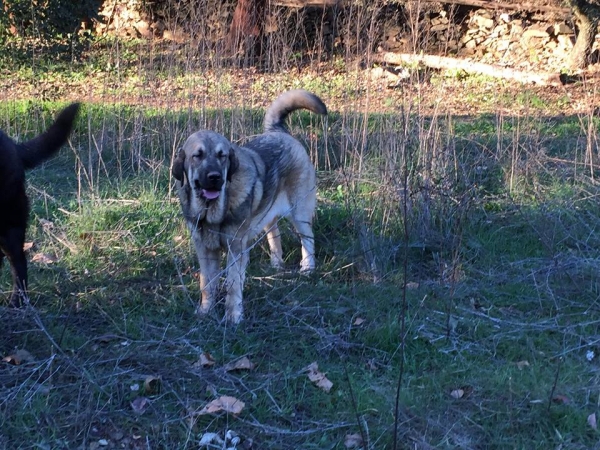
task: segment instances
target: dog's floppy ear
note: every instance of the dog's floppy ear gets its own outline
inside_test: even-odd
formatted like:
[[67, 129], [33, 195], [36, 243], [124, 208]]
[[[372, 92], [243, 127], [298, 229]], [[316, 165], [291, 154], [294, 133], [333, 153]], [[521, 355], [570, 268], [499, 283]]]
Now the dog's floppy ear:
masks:
[[174, 160], [172, 166], [172, 173], [175, 178], [183, 183], [184, 177], [184, 171], [185, 153], [181, 147], [177, 152], [177, 155]]
[[233, 145], [230, 149], [229, 156], [229, 166], [227, 172], [227, 180], [231, 182], [231, 178], [233, 175], [238, 169], [239, 165], [239, 161], [235, 153], [235, 151]]

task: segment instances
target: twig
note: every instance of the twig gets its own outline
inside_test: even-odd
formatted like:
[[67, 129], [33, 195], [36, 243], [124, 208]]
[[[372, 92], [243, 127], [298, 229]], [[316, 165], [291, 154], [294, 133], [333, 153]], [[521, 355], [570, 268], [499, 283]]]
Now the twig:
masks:
[[355, 395], [353, 390], [351, 381], [348, 372], [346, 364], [344, 364], [344, 370], [348, 384], [350, 396], [352, 407], [356, 416], [357, 425], [358, 425], [364, 449], [369, 449], [369, 440], [367, 435], [361, 422], [361, 418], [359, 413]]
[[261, 424], [255, 420], [253, 421], [246, 420], [238, 417], [237, 420], [242, 423], [258, 428], [266, 434], [277, 435], [281, 435], [302, 436], [330, 431], [338, 429], [351, 427], [354, 424], [349, 422], [344, 422], [337, 424], [317, 424], [316, 428], [301, 430], [292, 430]]
[[104, 388], [97, 383], [86, 369], [75, 364], [72, 360], [63, 350], [48, 331], [34, 306], [30, 302], [28, 297], [26, 297], [25, 303], [27, 307], [27, 311], [31, 313], [36, 324], [50, 342], [54, 347], [56, 351], [60, 354], [71, 367], [84, 376], [92, 386], [94, 386], [98, 391], [107, 396], [110, 394], [104, 390]]
[[549, 396], [548, 403], [547, 411], [549, 412], [557, 385], [561, 366], [562, 364], [563, 358], [558, 358], [558, 364], [554, 380], [551, 391]]
[[401, 324], [400, 337], [400, 364], [395, 401], [394, 413], [393, 449], [397, 450], [398, 440], [398, 432], [400, 401], [400, 395], [404, 370], [406, 334], [407, 293], [408, 265], [409, 240], [408, 219], [408, 179], [409, 175], [408, 158], [406, 154], [404, 163], [402, 205], [403, 213], [403, 236], [404, 240], [403, 247], [404, 251], [403, 264], [403, 273], [402, 298], [400, 317]]

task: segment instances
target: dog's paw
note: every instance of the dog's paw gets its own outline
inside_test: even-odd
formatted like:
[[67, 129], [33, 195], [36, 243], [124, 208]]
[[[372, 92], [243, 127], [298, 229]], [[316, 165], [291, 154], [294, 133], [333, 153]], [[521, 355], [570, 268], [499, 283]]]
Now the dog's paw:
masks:
[[237, 325], [241, 322], [243, 318], [243, 314], [241, 309], [236, 309], [232, 310], [227, 310], [225, 316], [225, 321], [230, 324]]
[[303, 275], [309, 275], [313, 273], [315, 269], [315, 267], [313, 266], [301, 266], [300, 269], [300, 273]]
[[21, 308], [24, 304], [28, 304], [29, 303], [29, 299], [26, 292], [20, 289], [15, 289], [12, 293], [9, 302], [10, 307], [17, 308]]
[[211, 309], [211, 305], [203, 304], [199, 304], [196, 308], [195, 313], [198, 315], [204, 316], [208, 314], [209, 313]]
[[20, 308], [22, 305], [22, 298], [18, 295], [12, 295], [10, 298], [9, 302], [9, 306], [15, 308]]
[[314, 271], [314, 270], [316, 266], [315, 258], [312, 256], [311, 256], [304, 258], [300, 263], [300, 272], [303, 274], [309, 274]]
[[282, 258], [279, 257], [275, 255], [271, 255], [270, 261], [272, 269], [281, 270], [285, 269], [285, 264]]

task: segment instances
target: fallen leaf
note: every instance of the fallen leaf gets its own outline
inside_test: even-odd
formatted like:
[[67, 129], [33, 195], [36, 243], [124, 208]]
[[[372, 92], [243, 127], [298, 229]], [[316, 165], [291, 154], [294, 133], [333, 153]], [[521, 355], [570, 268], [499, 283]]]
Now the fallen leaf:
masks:
[[250, 361], [248, 357], [243, 357], [231, 363], [229, 363], [224, 366], [224, 370], [226, 371], [241, 370], [252, 370], [255, 366], [255, 364]]
[[454, 398], [458, 399], [462, 398], [466, 398], [470, 396], [473, 392], [474, 388], [472, 386], [468, 385], [464, 385], [453, 389], [450, 393], [450, 395]]
[[161, 384], [161, 377], [148, 375], [144, 381], [144, 393], [148, 395], [155, 395], [159, 393]]
[[209, 444], [213, 444], [222, 445], [224, 442], [217, 433], [214, 433], [208, 432], [203, 434], [199, 442], [200, 447], [201, 446], [208, 446]]
[[23, 246], [23, 250], [26, 251], [30, 250], [34, 245], [34, 243], [32, 242], [25, 242]]
[[365, 319], [358, 317], [357, 317], [353, 323], [353, 325], [358, 326], [362, 325], [365, 321]]
[[419, 288], [419, 283], [415, 282], [407, 282], [406, 284], [406, 288], [410, 290]]
[[241, 439], [235, 431], [231, 430], [227, 430], [225, 437], [226, 442], [227, 442], [231, 443], [234, 447], [240, 443]]
[[522, 370], [526, 367], [529, 367], [530, 365], [527, 360], [523, 360], [516, 363], [517, 367], [521, 370]]
[[58, 260], [56, 256], [45, 253], [37, 253], [31, 258], [32, 262], [47, 264], [52, 264], [57, 262]]
[[596, 415], [597, 414], [593, 413], [588, 416], [587, 421], [588, 424], [592, 429], [597, 430], [597, 422]]
[[461, 399], [464, 396], [465, 392], [463, 389], [454, 389], [456, 390], [452, 390], [450, 394], [453, 398], [457, 399]]
[[45, 229], [50, 229], [54, 228], [54, 224], [53, 222], [46, 219], [41, 218], [39, 221], [40, 225]]
[[567, 396], [559, 394], [557, 395], [555, 395], [552, 399], [553, 402], [559, 404], [568, 404], [570, 403], [570, 399]]
[[3, 358], [2, 361], [14, 365], [19, 365], [23, 363], [29, 362], [33, 362], [34, 358], [28, 351], [23, 349], [19, 349], [14, 353], [10, 355]]
[[317, 362], [313, 362], [302, 371], [308, 372], [308, 376], [309, 380], [313, 382], [316, 386], [320, 388], [324, 391], [328, 393], [333, 386], [332, 382], [326, 378], [325, 374], [324, 374], [318, 370], [318, 366]]
[[234, 397], [228, 396], [222, 396], [212, 401], [203, 408], [196, 414], [202, 415], [220, 412], [224, 412], [229, 413], [236, 415], [240, 413], [245, 406], [244, 402]]
[[344, 441], [344, 445], [347, 449], [351, 449], [360, 448], [363, 446], [363, 442], [362, 438], [360, 434], [356, 433], [357, 434], [349, 434], [345, 436]]
[[207, 352], [203, 352], [200, 356], [199, 360], [197, 361], [193, 364], [193, 368], [197, 368], [208, 367], [213, 366], [216, 362], [211, 354]]
[[138, 414], [143, 414], [147, 407], [149, 403], [149, 399], [145, 397], [138, 397], [131, 402], [131, 406], [134, 412]]

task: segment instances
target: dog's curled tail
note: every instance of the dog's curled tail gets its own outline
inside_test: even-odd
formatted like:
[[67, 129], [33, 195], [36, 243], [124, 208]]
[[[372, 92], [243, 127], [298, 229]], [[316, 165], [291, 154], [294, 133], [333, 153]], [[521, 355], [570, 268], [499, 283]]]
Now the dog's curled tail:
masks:
[[277, 131], [284, 132], [288, 132], [285, 123], [287, 116], [292, 112], [298, 109], [306, 109], [318, 114], [327, 115], [327, 108], [321, 99], [317, 96], [305, 90], [298, 90], [291, 90], [284, 93], [274, 100], [266, 112], [263, 124], [264, 132], [272, 132]]
[[28, 141], [18, 145], [22, 162], [25, 169], [30, 169], [36, 166], [56, 153], [67, 140], [80, 107], [80, 103], [73, 103], [60, 112], [53, 124], [43, 133]]

